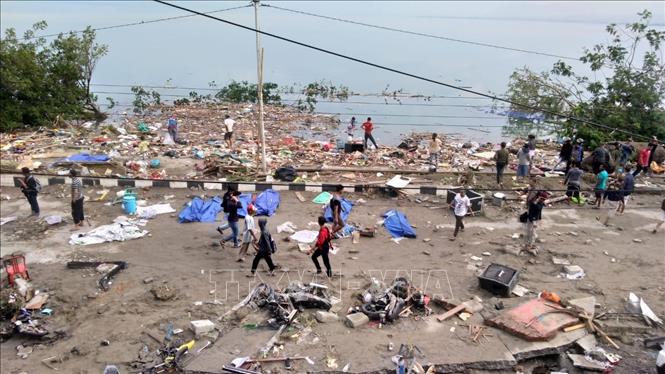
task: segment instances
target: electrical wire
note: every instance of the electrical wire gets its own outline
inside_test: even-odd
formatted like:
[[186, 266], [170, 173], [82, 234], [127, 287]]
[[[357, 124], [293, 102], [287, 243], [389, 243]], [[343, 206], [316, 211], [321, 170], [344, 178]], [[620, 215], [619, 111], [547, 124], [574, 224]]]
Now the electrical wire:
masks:
[[161, 0], [152, 0], [158, 3], [198, 15], [263, 35], [267, 36], [293, 44], [351, 61], [404, 76], [457, 90], [503, 102], [516, 106], [574, 121], [587, 125], [605, 129], [630, 135], [634, 138], [651, 139], [650, 137], [635, 133], [625, 130], [601, 124], [585, 119], [574, 117], [573, 116], [552, 111], [548, 109], [538, 108], [527, 104], [519, 103], [509, 99], [503, 98], [447, 83], [442, 82], [404, 71], [343, 54], [302, 42], [240, 24], [184, 7], [166, 2]]
[[[91, 30], [97, 31], [121, 28], [126, 27], [135, 26], [166, 21], [188, 18], [196, 16], [196, 14], [189, 15], [184, 15], [150, 20], [137, 22], [114, 25], [102, 27], [94, 28]], [[38, 35], [31, 37], [25, 38], [24, 36], [23, 40], [28, 40], [41, 38], [45, 38], [56, 37], [63, 34], [79, 34], [84, 32], [86, 30], [75, 30], [64, 33], [57, 33], [42, 35]], [[205, 14], [211, 14], [229, 11], [244, 8], [251, 7], [254, 5], [247, 5], [234, 7], [208, 12]]]
[[261, 6], [298, 14], [352, 24], [378, 29], [425, 37], [461, 43], [479, 46], [513, 51], [518, 52], [558, 58], [570, 60], [580, 61], [579, 58], [549, 53], [504, 46], [488, 43], [471, 41], [448, 37], [413, 31], [391, 27], [371, 24], [334, 17], [286, 8], [269, 4], [261, 4]]

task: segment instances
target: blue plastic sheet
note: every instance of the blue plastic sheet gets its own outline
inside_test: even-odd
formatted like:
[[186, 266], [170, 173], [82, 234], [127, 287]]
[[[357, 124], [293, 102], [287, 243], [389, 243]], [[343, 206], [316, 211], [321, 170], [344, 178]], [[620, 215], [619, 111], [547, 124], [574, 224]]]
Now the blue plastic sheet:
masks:
[[270, 189], [264, 191], [255, 198], [254, 204], [256, 211], [256, 216], [271, 216], [275, 213], [278, 208], [280, 204], [280, 195], [278, 192]]
[[[341, 203], [341, 216], [343, 221], [346, 222], [351, 212], [353, 206], [352, 202], [342, 197], [340, 201]], [[329, 204], [325, 208], [324, 217], [327, 222], [333, 222], [333, 217], [332, 210]]]
[[384, 226], [389, 233], [393, 238], [407, 237], [408, 238], [416, 238], [416, 233], [409, 222], [407, 218], [403, 213], [396, 210], [392, 209], [383, 214], [384, 222]]
[[62, 160], [61, 162], [66, 162], [89, 163], [107, 163], [111, 158], [107, 155], [100, 154], [96, 155], [92, 155], [88, 153], [78, 153], [80, 154], [75, 154], [68, 157]]
[[221, 199], [218, 195], [207, 201], [197, 197], [185, 206], [185, 207], [179, 214], [179, 223], [196, 222], [214, 222], [218, 213], [222, 210], [221, 205]]

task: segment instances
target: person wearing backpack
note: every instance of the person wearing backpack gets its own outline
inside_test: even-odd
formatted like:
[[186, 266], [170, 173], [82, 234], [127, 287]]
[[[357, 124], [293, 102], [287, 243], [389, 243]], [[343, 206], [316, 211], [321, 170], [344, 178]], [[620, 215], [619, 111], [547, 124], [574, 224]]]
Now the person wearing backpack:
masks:
[[272, 261], [271, 255], [276, 252], [276, 245], [267, 227], [267, 219], [263, 217], [258, 220], [260, 232], [260, 237], [258, 243], [258, 249], [256, 254], [252, 263], [251, 272], [248, 277], [254, 276], [259, 263], [264, 258], [269, 268], [269, 275], [274, 275], [274, 271], [276, 267]]
[[37, 179], [30, 173], [30, 169], [24, 166], [22, 169], [23, 178], [18, 180], [21, 184], [20, 188], [23, 193], [31, 206], [32, 216], [39, 216], [40, 212], [37, 196], [40, 191], [41, 193], [41, 185]]
[[314, 263], [318, 274], [322, 274], [322, 270], [318, 261], [318, 256], [322, 257], [324, 265], [326, 268], [326, 274], [329, 278], [332, 277], [332, 271], [328, 255], [331, 248], [332, 250], [331, 239], [332, 239], [330, 230], [326, 225], [326, 219], [322, 216], [318, 216], [318, 222], [320, 226], [320, 230], [317, 239], [312, 247], [308, 252], [308, 255], [311, 255], [312, 260]]

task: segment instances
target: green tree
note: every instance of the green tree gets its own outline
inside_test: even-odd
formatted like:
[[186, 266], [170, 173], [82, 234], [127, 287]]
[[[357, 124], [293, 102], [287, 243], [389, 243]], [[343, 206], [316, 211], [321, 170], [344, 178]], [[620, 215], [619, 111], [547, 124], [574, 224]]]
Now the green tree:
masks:
[[106, 46], [96, 44], [94, 31], [89, 28], [80, 36], [74, 33], [62, 34], [48, 44], [44, 38], [36, 37], [35, 33], [46, 29], [47, 23], [43, 21], [36, 24], [19, 39], [14, 29], [7, 29], [0, 45], [0, 130], [4, 132], [21, 127], [44, 126], [55, 124], [57, 119], [90, 118], [102, 119], [103, 115], [94, 103], [95, 98], [90, 92], [90, 82], [98, 60], [108, 51]]
[[[258, 89], [257, 84], [251, 84], [247, 81], [234, 81], [223, 87], [216, 93], [215, 97], [222, 101], [237, 103], [254, 103], [258, 101]], [[263, 102], [266, 104], [281, 104], [281, 98], [278, 92], [279, 86], [275, 83], [267, 82], [263, 84]]]
[[[658, 136], [662, 140], [665, 136], [665, 66], [661, 49], [665, 40], [665, 32], [649, 26], [652, 14], [647, 10], [638, 13], [639, 19], [635, 22], [622, 27], [615, 24], [607, 25], [606, 30], [612, 40], [608, 43], [598, 44], [587, 50], [580, 59], [594, 74], [604, 78], [597, 80], [576, 73], [572, 67], [562, 61], [558, 61], [549, 72], [534, 72], [526, 67], [518, 69], [511, 75], [506, 96], [512, 101], [536, 108], [529, 109], [519, 105], [512, 105], [510, 110], [533, 115], [542, 114], [546, 122], [559, 125], [559, 133], [570, 136], [575, 134], [591, 141], [591, 146], [613, 139], [627, 139], [631, 133], [644, 137]], [[604, 125], [609, 128], [596, 126], [551, 115], [547, 111], [560, 113]], [[525, 120], [511, 119], [512, 124], [519, 124]], [[620, 130], [613, 131], [607, 128]]]

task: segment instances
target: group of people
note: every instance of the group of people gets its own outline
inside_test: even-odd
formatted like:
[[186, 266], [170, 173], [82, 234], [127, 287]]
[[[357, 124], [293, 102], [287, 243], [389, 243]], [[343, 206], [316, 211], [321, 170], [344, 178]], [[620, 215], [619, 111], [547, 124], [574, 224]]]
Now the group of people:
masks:
[[[221, 245], [224, 249], [227, 242], [233, 242], [233, 248], [239, 248], [237, 262], [244, 262], [250, 248], [254, 249], [254, 255], [249, 276], [254, 276], [261, 260], [265, 261], [268, 266], [269, 274], [273, 275], [278, 266], [273, 261], [272, 256], [277, 250], [276, 244], [269, 231], [267, 218], [261, 217], [258, 221], [259, 230], [257, 234], [254, 218], [257, 209], [250, 203], [246, 208], [246, 213], [243, 218], [244, 224], [241, 244], [239, 237], [240, 232], [238, 224], [240, 217], [240, 211], [243, 207], [240, 198], [241, 193], [230, 185], [227, 191], [223, 196], [221, 205], [223, 210], [227, 215], [227, 222], [216, 229], [222, 236]], [[332, 224], [329, 228], [325, 216], [318, 216], [319, 231], [316, 239], [307, 253], [314, 263], [317, 274], [322, 274], [322, 269], [318, 259], [320, 256], [326, 270], [325, 274], [329, 277], [333, 277], [333, 273], [328, 253], [333, 249], [332, 241], [337, 233], [343, 229], [345, 225], [342, 216], [342, 198], [343, 186], [339, 184], [329, 204], [332, 214]], [[225, 230], [231, 229], [230, 235], [225, 236]]]
[[[373, 131], [375, 128], [371, 117], [367, 117], [367, 119], [361, 126], [364, 132], [364, 149], [367, 150], [368, 145], [368, 141], [371, 141], [375, 149], [378, 149], [378, 146], [373, 136]], [[356, 119], [353, 115], [347, 127], [346, 133], [350, 140], [354, 138], [356, 127]]]
[[[83, 226], [85, 220], [84, 209], [84, 196], [82, 191], [83, 185], [78, 173], [75, 169], [70, 169], [69, 174], [71, 181], [70, 196], [71, 210], [74, 226], [73, 231]], [[29, 168], [23, 166], [22, 170], [23, 178], [19, 179], [20, 187], [30, 206], [31, 210], [31, 216], [38, 218], [40, 215], [40, 209], [38, 200], [38, 196], [42, 189], [41, 185], [37, 178], [32, 174]]]
[[[224, 136], [224, 140], [228, 148], [232, 151], [234, 150], [233, 134], [234, 130], [235, 122], [227, 113], [223, 122]], [[167, 120], [167, 130], [171, 138], [174, 142], [178, 142], [179, 138], [178, 123], [177, 117], [175, 113], [172, 113]]]

